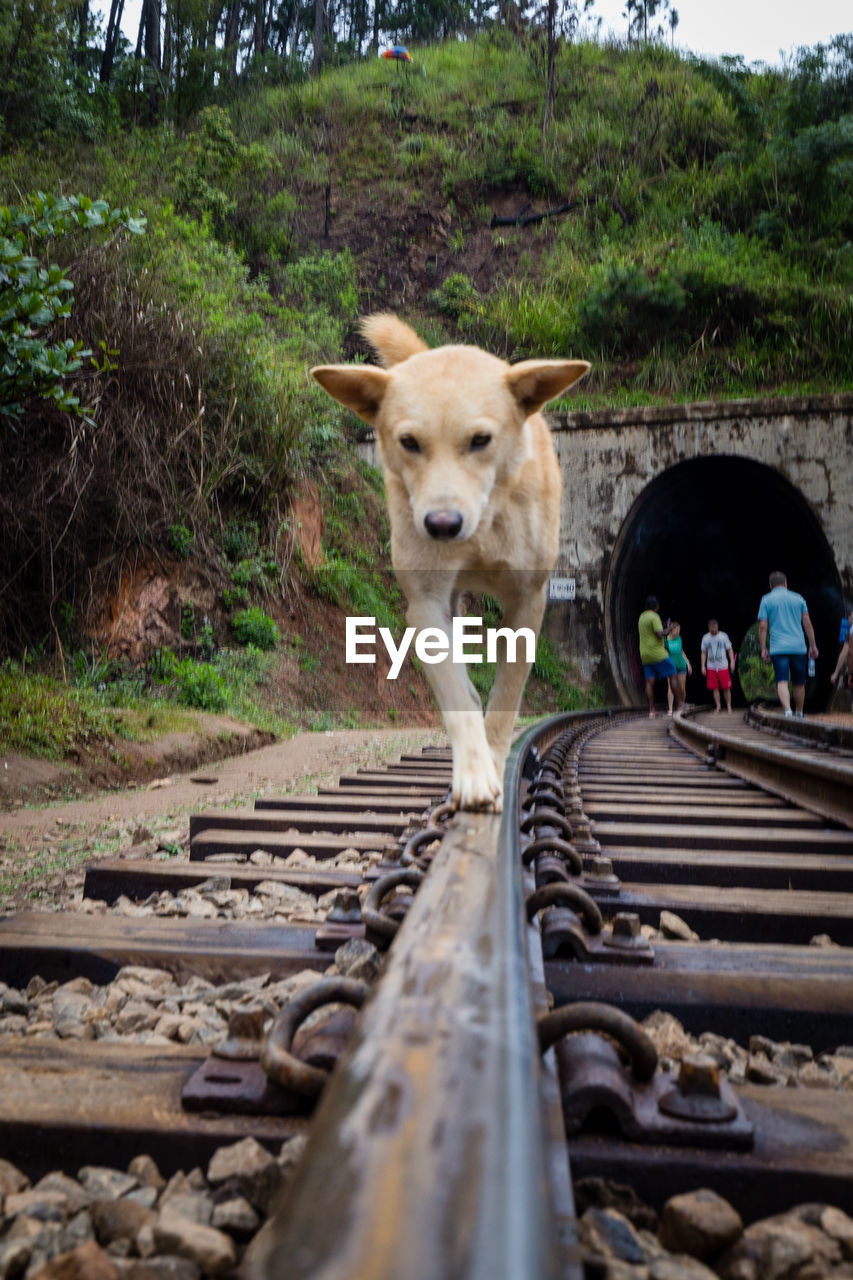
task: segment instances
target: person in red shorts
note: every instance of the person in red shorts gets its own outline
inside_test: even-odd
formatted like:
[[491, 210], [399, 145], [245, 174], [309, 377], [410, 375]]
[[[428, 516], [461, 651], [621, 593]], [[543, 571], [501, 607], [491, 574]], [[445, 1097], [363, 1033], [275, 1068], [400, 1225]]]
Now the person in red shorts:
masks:
[[732, 681], [731, 676], [734, 670], [734, 653], [730, 639], [725, 632], [720, 631], [718, 620], [711, 618], [708, 623], [708, 631], [703, 637], [701, 644], [701, 664], [702, 674], [706, 676], [707, 687], [712, 693], [715, 706], [715, 714], [721, 711], [721, 689], [726, 705], [727, 712], [731, 713], [731, 697]]

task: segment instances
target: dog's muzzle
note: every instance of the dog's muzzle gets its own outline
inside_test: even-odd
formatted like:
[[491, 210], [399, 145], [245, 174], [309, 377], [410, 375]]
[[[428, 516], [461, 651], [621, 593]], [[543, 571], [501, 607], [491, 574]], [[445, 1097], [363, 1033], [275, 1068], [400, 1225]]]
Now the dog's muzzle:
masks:
[[438, 540], [452, 540], [459, 536], [463, 526], [463, 515], [459, 512], [451, 510], [430, 511], [424, 518], [424, 525], [430, 536]]

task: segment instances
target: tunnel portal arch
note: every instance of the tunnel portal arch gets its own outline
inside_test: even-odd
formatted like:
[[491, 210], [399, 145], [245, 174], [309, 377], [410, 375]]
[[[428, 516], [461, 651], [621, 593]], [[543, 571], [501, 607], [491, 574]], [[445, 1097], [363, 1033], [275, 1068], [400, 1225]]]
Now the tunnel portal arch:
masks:
[[[800, 492], [777, 469], [749, 459], [728, 455], [690, 459], [673, 465], [650, 482], [635, 501], [620, 529], [610, 562], [604, 598], [605, 644], [614, 682], [623, 703], [642, 705], [642, 677], [637, 644], [637, 620], [648, 594], [658, 596], [661, 616], [680, 620], [685, 651], [694, 666], [694, 676], [688, 682], [688, 701], [705, 701], [698, 649], [709, 618], [716, 617], [737, 648], [748, 627], [755, 621], [761, 596], [768, 590], [768, 572], [778, 569], [787, 574], [789, 587], [805, 596], [820, 652], [817, 677], [807, 688], [807, 704], [822, 706], [829, 692], [828, 678], [836, 661], [839, 622], [844, 610], [841, 581], [832, 550], [814, 512]], [[737, 679], [734, 699], [744, 702]]]

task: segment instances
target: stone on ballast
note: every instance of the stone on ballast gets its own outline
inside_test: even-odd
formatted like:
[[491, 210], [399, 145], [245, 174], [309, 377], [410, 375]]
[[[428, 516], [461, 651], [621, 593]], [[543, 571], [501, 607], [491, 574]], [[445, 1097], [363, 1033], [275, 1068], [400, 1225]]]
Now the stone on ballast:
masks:
[[286, 1182], [290, 1178], [304, 1151], [307, 1143], [307, 1135], [299, 1134], [283, 1142], [277, 1161], [281, 1168]]
[[94, 983], [89, 979], [82, 976], [79, 976], [64, 983], [58, 990], [66, 992], [74, 992], [91, 996], [95, 990]]
[[219, 1203], [215, 1204], [211, 1224], [215, 1228], [238, 1238], [245, 1238], [255, 1234], [260, 1224], [260, 1219], [250, 1203], [243, 1196], [235, 1194]]
[[820, 1065], [824, 1065], [833, 1071], [842, 1087], [853, 1087], [853, 1058], [838, 1054], [821, 1054], [819, 1061]]
[[28, 1023], [23, 1033], [29, 1037], [40, 1038], [47, 1036], [52, 1038], [54, 1034], [54, 1027], [52, 1021], [39, 1021]]
[[132, 1255], [134, 1249], [134, 1245], [133, 1241], [125, 1237], [121, 1237], [112, 1241], [105, 1246], [105, 1250], [113, 1260], [123, 1260]]
[[137, 994], [132, 984], [137, 983], [143, 988], [153, 988], [160, 991], [170, 988], [175, 984], [172, 974], [168, 970], [151, 966], [133, 965], [126, 965], [121, 968], [116, 976], [115, 982], [124, 985], [130, 994]]
[[109, 1167], [99, 1166], [85, 1166], [78, 1170], [77, 1178], [79, 1182], [94, 1198], [101, 1199], [119, 1198], [139, 1186], [139, 1180], [134, 1176]]
[[199, 1265], [188, 1258], [184, 1258], [173, 1255], [161, 1255], [144, 1259], [138, 1257], [116, 1262], [120, 1280], [200, 1280], [201, 1272]]
[[197, 892], [203, 895], [214, 894], [230, 891], [232, 884], [232, 878], [228, 875], [211, 876], [195, 886]]
[[55, 1222], [64, 1223], [68, 1215], [68, 1198], [61, 1190], [42, 1190], [32, 1189], [23, 1192], [7, 1195], [5, 1201], [5, 1214], [7, 1218], [15, 1218], [20, 1215], [41, 1222]]
[[0, 1242], [0, 1280], [9, 1280], [22, 1274], [30, 1260], [33, 1250], [32, 1242], [23, 1238], [7, 1238]]
[[160, 1011], [142, 1000], [130, 998], [115, 1018], [114, 1027], [119, 1034], [125, 1035], [155, 1028], [160, 1018]]
[[633, 1265], [643, 1264], [646, 1260], [644, 1249], [636, 1231], [627, 1219], [615, 1210], [601, 1210], [592, 1208], [586, 1211], [580, 1219], [578, 1235], [581, 1245], [606, 1258], [614, 1258]]
[[797, 1079], [800, 1084], [810, 1088], [827, 1089], [831, 1090], [839, 1088], [840, 1080], [837, 1074], [829, 1063], [821, 1062], [820, 1064], [813, 1062], [806, 1062], [797, 1072]]
[[702, 1262], [685, 1254], [678, 1255], [662, 1255], [650, 1261], [648, 1274], [650, 1280], [718, 1280], [717, 1274]]
[[654, 1011], [643, 1020], [641, 1025], [651, 1038], [660, 1057], [665, 1057], [679, 1061], [684, 1055], [695, 1052], [695, 1042], [684, 1029], [681, 1023], [669, 1013], [659, 1009]]
[[67, 989], [71, 984], [67, 984], [53, 995], [52, 1014], [56, 1034], [61, 1038], [76, 1039], [94, 1039], [94, 1030], [91, 1024], [86, 1021], [86, 1014], [93, 1006], [89, 995], [79, 991]]
[[25, 989], [26, 996], [30, 999], [34, 999], [39, 996], [51, 994], [58, 988], [58, 982], [56, 980], [49, 982], [39, 975], [34, 975], [29, 981]]
[[762, 1055], [754, 1055], [749, 1056], [746, 1074], [746, 1079], [753, 1083], [771, 1085], [786, 1085], [792, 1077], [792, 1073], [777, 1066]]
[[721, 1280], [784, 1280], [797, 1275], [798, 1269], [808, 1263], [817, 1268], [816, 1275], [831, 1274], [831, 1268], [841, 1262], [842, 1250], [838, 1241], [830, 1238], [819, 1228], [801, 1221], [792, 1213], [777, 1216], [757, 1222], [748, 1227], [734, 1245], [717, 1259], [715, 1268]]
[[313, 895], [283, 881], [269, 880], [260, 882], [254, 886], [254, 892], [257, 896], [274, 898], [280, 901], [297, 906], [304, 906], [313, 909], [316, 905], [316, 900]]
[[123, 1199], [143, 1206], [150, 1209], [156, 1206], [160, 1194], [155, 1186], [141, 1186], [125, 1194]]
[[853, 1260], [853, 1220], [844, 1211], [832, 1206], [823, 1206], [820, 1211], [818, 1224], [823, 1232], [840, 1245], [845, 1260]]
[[230, 1236], [214, 1228], [190, 1221], [166, 1205], [153, 1225], [153, 1238], [156, 1249], [189, 1258], [200, 1266], [204, 1273], [215, 1276], [228, 1272], [236, 1265], [237, 1257], [234, 1244]]
[[22, 1174], [17, 1165], [13, 1165], [10, 1160], [0, 1160], [0, 1192], [7, 1196], [13, 1196], [18, 1192], [26, 1192], [29, 1188], [29, 1180], [26, 1174]]
[[217, 1004], [221, 1001], [236, 1002], [248, 999], [264, 988], [269, 981], [270, 976], [269, 971], [261, 974], [250, 976], [237, 981], [227, 983], [217, 988], [211, 993]]
[[187, 1190], [168, 1195], [164, 1192], [160, 1199], [160, 1210], [167, 1206], [191, 1221], [207, 1226], [211, 1224], [213, 1213], [213, 1203], [209, 1195], [203, 1192]]
[[662, 910], [660, 916], [659, 929], [664, 938], [673, 940], [692, 941], [699, 941], [699, 936], [679, 915], [667, 910]]
[[88, 1207], [92, 1197], [77, 1181], [56, 1170], [46, 1175], [36, 1184], [34, 1190], [38, 1192], [45, 1191], [58, 1192], [65, 1196], [67, 1209], [70, 1215], [75, 1214]]
[[25, 1015], [17, 1014], [12, 1014], [0, 1017], [0, 1034], [7, 1035], [17, 1035], [25, 1032], [29, 1021]]
[[649, 1280], [649, 1268], [644, 1265], [633, 1265], [616, 1258], [610, 1258], [603, 1264], [599, 1264], [599, 1260], [595, 1259], [592, 1266], [585, 1271], [585, 1275], [588, 1274], [596, 1280]]
[[28, 1016], [31, 1010], [31, 1002], [22, 991], [6, 987], [0, 998], [0, 1010], [5, 1015], [15, 1014], [24, 1016]]
[[118, 1273], [112, 1259], [93, 1241], [88, 1241], [73, 1251], [55, 1256], [41, 1268], [34, 1272], [28, 1272], [29, 1280], [118, 1280]]
[[226, 1181], [233, 1181], [245, 1198], [255, 1207], [266, 1213], [283, 1181], [282, 1169], [277, 1160], [253, 1138], [248, 1137], [238, 1142], [218, 1149], [211, 1158], [207, 1173], [208, 1181], [215, 1186]]
[[153, 1221], [155, 1215], [152, 1209], [125, 1198], [114, 1200], [96, 1200], [91, 1203], [90, 1211], [95, 1231], [99, 1243], [105, 1246], [116, 1240], [133, 1240], [143, 1226]]
[[657, 1231], [659, 1219], [656, 1211], [640, 1199], [633, 1187], [599, 1177], [587, 1177], [574, 1180], [574, 1190], [579, 1217], [587, 1208], [614, 1209], [623, 1214], [638, 1231], [644, 1230]]
[[712, 1190], [704, 1188], [693, 1192], [674, 1196], [664, 1205], [658, 1236], [664, 1248], [673, 1253], [686, 1253], [703, 1261], [709, 1260], [734, 1243], [743, 1230], [743, 1223], [739, 1214], [727, 1201]]
[[158, 1034], [169, 1040], [176, 1040], [180, 1038], [180, 1029], [184, 1021], [180, 1014], [173, 1013], [161, 1014], [153, 1030]]
[[68, 1252], [75, 1249], [87, 1241], [95, 1238], [94, 1228], [91, 1216], [88, 1210], [82, 1210], [76, 1214], [58, 1234], [56, 1238], [56, 1252]]
[[376, 979], [381, 968], [382, 958], [377, 948], [363, 938], [350, 938], [335, 951], [335, 965], [343, 976], [371, 983]]

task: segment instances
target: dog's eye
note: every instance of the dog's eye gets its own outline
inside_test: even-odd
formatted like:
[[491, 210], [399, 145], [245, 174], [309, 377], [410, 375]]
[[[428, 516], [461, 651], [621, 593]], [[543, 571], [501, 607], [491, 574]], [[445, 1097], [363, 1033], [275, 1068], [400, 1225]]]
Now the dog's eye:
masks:
[[486, 448], [491, 441], [492, 437], [491, 434], [484, 432], [477, 432], [472, 438], [470, 442], [470, 451], [476, 451]]
[[402, 448], [408, 452], [413, 453], [418, 453], [420, 450], [420, 446], [416, 438], [411, 435], [405, 435], [400, 437], [399, 442]]

